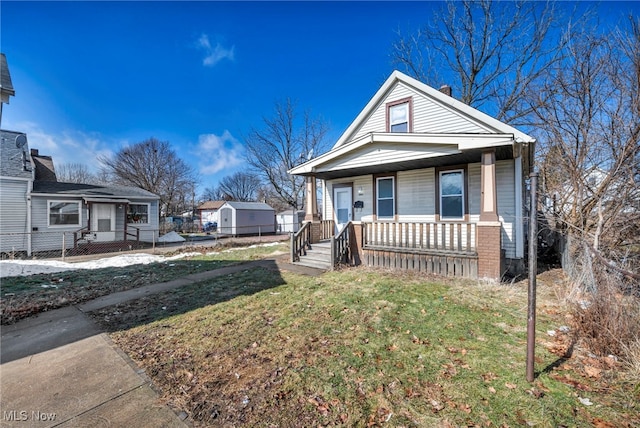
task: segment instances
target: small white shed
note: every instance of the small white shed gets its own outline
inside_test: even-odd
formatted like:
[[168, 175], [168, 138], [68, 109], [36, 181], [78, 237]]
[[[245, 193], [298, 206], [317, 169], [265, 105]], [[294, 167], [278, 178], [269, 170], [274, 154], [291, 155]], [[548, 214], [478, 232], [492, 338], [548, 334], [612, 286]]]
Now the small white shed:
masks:
[[218, 215], [219, 219], [218, 224], [218, 231], [220, 234], [233, 235], [246, 235], [273, 234], [276, 230], [276, 219], [275, 210], [266, 203], [252, 202], [241, 202], [229, 201], [220, 207]]
[[287, 210], [277, 214], [277, 218], [278, 232], [284, 232], [282, 233], [291, 232], [297, 232], [300, 228], [304, 219], [305, 215], [305, 211], [301, 210]]

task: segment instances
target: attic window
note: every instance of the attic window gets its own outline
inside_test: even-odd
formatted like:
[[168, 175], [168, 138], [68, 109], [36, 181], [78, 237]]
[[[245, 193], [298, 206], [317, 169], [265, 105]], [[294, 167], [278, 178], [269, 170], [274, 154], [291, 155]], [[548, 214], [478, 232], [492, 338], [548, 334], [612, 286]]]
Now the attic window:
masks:
[[398, 133], [403, 133], [412, 132], [412, 98], [406, 98], [404, 99], [393, 102], [387, 104], [387, 132]]

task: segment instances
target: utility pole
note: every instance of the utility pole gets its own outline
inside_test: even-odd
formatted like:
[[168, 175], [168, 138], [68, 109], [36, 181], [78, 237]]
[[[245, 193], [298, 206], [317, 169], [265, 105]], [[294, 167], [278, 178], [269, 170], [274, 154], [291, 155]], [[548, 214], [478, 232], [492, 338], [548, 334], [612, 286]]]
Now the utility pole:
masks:
[[537, 185], [538, 173], [533, 171], [530, 175], [530, 207], [528, 260], [529, 270], [528, 299], [527, 339], [526, 370], [526, 378], [528, 382], [533, 382], [535, 373], [534, 369], [535, 357], [535, 335], [536, 313], [536, 286], [537, 264]]

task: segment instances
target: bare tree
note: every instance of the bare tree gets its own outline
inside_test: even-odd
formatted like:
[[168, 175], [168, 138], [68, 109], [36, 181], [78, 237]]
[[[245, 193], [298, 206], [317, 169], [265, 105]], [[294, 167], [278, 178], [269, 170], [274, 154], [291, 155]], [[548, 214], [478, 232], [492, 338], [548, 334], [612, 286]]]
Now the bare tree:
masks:
[[189, 208], [196, 180], [194, 170], [181, 159], [177, 155], [168, 142], [150, 138], [150, 139], [122, 148], [112, 157], [102, 156], [98, 158], [103, 166], [103, 173], [108, 174], [112, 181], [118, 184], [138, 187], [156, 194], [160, 197], [161, 206], [165, 208], [165, 214], [176, 213]]
[[199, 198], [203, 201], [209, 201], [224, 200], [224, 195], [217, 186], [212, 186], [210, 187], [206, 187]]
[[399, 39], [394, 43], [391, 56], [393, 63], [417, 79], [436, 87], [446, 83], [459, 90], [454, 95], [464, 103], [480, 109], [507, 123], [520, 123], [531, 111], [525, 101], [527, 94], [545, 78], [547, 72], [560, 62], [566, 40], [554, 25], [558, 22], [558, 12], [553, 4], [520, 0], [512, 2], [484, 0], [463, 0], [445, 2], [434, 15], [433, 20], [411, 35], [404, 36], [399, 32]]
[[229, 176], [225, 176], [220, 182], [217, 190], [226, 197], [222, 199], [247, 202], [255, 201], [262, 184], [260, 178], [255, 174], [248, 172], [237, 172]]
[[58, 181], [70, 183], [81, 183], [92, 184], [100, 182], [95, 174], [91, 173], [86, 165], [78, 163], [65, 163], [55, 168]]
[[624, 283], [633, 282], [640, 283], [640, 275], [636, 268], [640, 263], [640, 184], [640, 52], [640, 21], [632, 19], [630, 26], [611, 37], [590, 29], [571, 35], [571, 43], [567, 48], [567, 58], [541, 91], [535, 111], [540, 120], [543, 190], [551, 199], [545, 206], [561, 230], [575, 242], [569, 255], [573, 268], [583, 273], [588, 270], [586, 284], [596, 288], [598, 277], [592, 265], [596, 264], [627, 279], [620, 279]]
[[263, 118], [264, 126], [260, 129], [253, 129], [245, 140], [247, 152], [246, 161], [271, 187], [274, 193], [286, 205], [297, 209], [303, 206], [304, 177], [291, 175], [286, 172], [293, 167], [309, 159], [315, 154], [323, 152], [326, 148], [324, 138], [328, 130], [326, 123], [319, 119], [312, 119], [306, 111], [301, 120], [297, 120], [294, 103], [289, 99], [282, 103], [276, 103], [273, 118]]

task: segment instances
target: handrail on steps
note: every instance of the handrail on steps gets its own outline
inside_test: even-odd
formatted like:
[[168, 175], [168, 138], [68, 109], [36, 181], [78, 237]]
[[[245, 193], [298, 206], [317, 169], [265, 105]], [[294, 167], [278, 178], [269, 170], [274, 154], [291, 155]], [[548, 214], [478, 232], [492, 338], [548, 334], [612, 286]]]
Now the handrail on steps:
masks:
[[353, 227], [351, 220], [343, 227], [337, 235], [331, 237], [331, 262], [332, 270], [341, 264], [345, 264], [349, 262], [350, 242], [351, 231]]
[[78, 244], [78, 241], [82, 240], [88, 233], [90, 233], [88, 226], [86, 226], [73, 232], [74, 240], [74, 248], [77, 248]]
[[297, 232], [291, 235], [291, 246], [290, 260], [292, 263], [300, 260], [300, 255], [307, 255], [306, 250], [311, 248], [311, 222], [306, 222]]
[[134, 240], [137, 242], [141, 241], [140, 240], [140, 228], [133, 226], [129, 225], [129, 228], [134, 229], [135, 229], [135, 233], [131, 233], [128, 229], [126, 229], [125, 240], [128, 240], [129, 235], [130, 236], [136, 239]]

